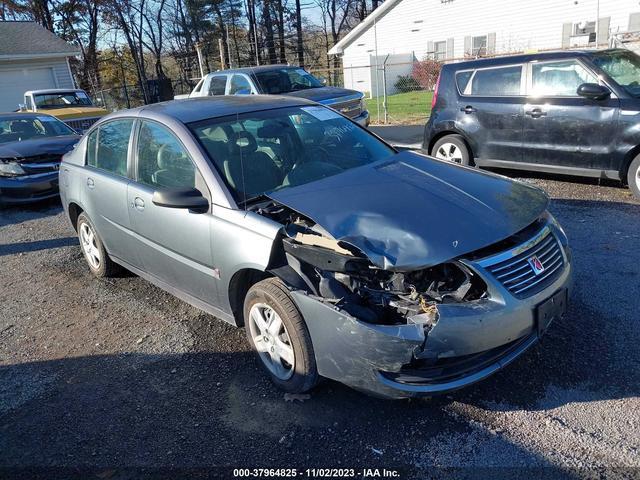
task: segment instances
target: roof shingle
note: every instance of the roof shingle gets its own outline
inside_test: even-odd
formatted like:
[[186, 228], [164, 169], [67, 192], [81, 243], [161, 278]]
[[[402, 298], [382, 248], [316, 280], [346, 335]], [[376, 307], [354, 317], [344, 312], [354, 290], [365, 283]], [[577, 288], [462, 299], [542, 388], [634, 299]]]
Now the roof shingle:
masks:
[[68, 43], [55, 35], [40, 25], [34, 22], [22, 21], [2, 21], [0, 24], [0, 59], [15, 58], [35, 56], [46, 56], [58, 54], [62, 56], [73, 56], [79, 54], [79, 49], [75, 46]]

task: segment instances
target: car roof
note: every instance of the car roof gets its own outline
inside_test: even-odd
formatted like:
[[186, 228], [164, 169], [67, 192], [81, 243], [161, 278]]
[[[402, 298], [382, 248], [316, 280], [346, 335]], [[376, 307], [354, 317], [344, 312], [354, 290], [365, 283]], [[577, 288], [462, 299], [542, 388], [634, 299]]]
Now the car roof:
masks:
[[508, 65], [529, 62], [539, 60], [558, 60], [582, 57], [589, 57], [595, 54], [600, 54], [619, 51], [623, 51], [620, 49], [609, 49], [607, 50], [572, 50], [552, 51], [533, 53], [483, 58], [455, 63], [445, 64], [443, 68], [451, 68], [457, 70], [462, 70], [470, 68], [478, 68], [503, 65]]
[[221, 70], [214, 72], [209, 73], [208, 75], [241, 73], [250, 74], [272, 71], [280, 70], [284, 68], [302, 68], [297, 66], [284, 64], [276, 64], [274, 65], [265, 65], [259, 66], [238, 68], [236, 69]]
[[75, 92], [84, 92], [84, 90], [80, 89], [70, 88], [66, 88], [68, 89], [46, 89], [34, 90], [26, 91], [25, 94], [47, 94], [54, 93]]
[[109, 116], [111, 118], [133, 116], [153, 118], [167, 117], [176, 119], [183, 123], [190, 123], [211, 118], [222, 117], [235, 114], [240, 114], [287, 107], [310, 105], [316, 105], [314, 102], [300, 98], [270, 95], [237, 95], [233, 96], [217, 96], [175, 100], [148, 105], [128, 110], [123, 110]]

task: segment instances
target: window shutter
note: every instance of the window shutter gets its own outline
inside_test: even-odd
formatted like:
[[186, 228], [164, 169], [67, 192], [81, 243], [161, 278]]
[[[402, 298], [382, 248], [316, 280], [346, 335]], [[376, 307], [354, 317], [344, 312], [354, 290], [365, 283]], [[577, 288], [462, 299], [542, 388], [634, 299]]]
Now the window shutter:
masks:
[[454, 40], [453, 38], [449, 38], [446, 42], [446, 58], [450, 60], [454, 58]]
[[465, 36], [464, 39], [464, 54], [467, 55], [471, 56], [473, 52], [472, 51], [472, 37], [470, 36]]
[[487, 55], [494, 55], [496, 51], [496, 33], [489, 33], [487, 36]]
[[611, 17], [605, 17], [599, 19], [598, 26], [598, 43], [601, 45], [608, 45], [609, 37], [609, 31], [610, 21]]
[[570, 39], [572, 34], [573, 28], [573, 23], [569, 22], [567, 23], [563, 23], [562, 30], [562, 42], [561, 44], [562, 48], [568, 48], [571, 46], [570, 43]]
[[427, 58], [432, 59], [435, 57], [434, 52], [434, 42], [432, 41], [428, 41], [427, 44]]
[[640, 31], [640, 12], [636, 12], [638, 13], [631, 13], [629, 16], [629, 20], [628, 31], [632, 32], [636, 31]]

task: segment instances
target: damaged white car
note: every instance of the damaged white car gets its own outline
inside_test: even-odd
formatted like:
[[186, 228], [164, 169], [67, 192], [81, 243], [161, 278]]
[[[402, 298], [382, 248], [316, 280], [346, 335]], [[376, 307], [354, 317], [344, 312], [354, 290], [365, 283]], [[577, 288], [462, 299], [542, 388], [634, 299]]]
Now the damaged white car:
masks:
[[111, 275], [121, 265], [206, 312], [245, 328], [250, 342], [275, 383], [288, 392], [307, 392], [324, 376], [358, 389], [390, 398], [437, 394], [470, 385], [501, 369], [535, 343], [552, 321], [565, 313], [571, 282], [571, 255], [564, 232], [547, 210], [548, 199], [541, 190], [494, 175], [447, 163], [415, 153], [398, 152], [355, 123], [331, 109], [301, 99], [253, 96], [204, 98], [153, 105], [117, 113], [98, 121], [62, 163], [60, 185], [62, 199], [92, 273], [98, 276]]

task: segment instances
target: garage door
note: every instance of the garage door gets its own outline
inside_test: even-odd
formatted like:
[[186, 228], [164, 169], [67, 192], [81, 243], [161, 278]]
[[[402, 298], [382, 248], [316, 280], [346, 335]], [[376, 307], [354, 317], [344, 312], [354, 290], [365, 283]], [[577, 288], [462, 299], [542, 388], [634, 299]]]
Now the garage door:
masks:
[[35, 68], [33, 69], [5, 70], [0, 70], [0, 112], [12, 111], [18, 109], [18, 104], [23, 103], [24, 92], [29, 90], [55, 88], [56, 84], [52, 68]]

